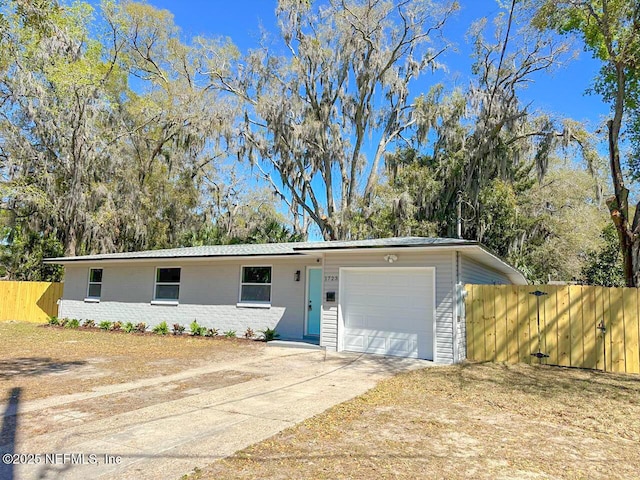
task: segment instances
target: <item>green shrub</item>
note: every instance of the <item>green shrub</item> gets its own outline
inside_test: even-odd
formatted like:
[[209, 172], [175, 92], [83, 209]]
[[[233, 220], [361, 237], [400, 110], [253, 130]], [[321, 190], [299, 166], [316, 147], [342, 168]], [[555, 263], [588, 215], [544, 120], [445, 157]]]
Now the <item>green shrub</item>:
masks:
[[111, 328], [112, 331], [118, 331], [122, 330], [122, 322], [118, 321], [116, 321], [112, 323]]
[[153, 326], [152, 332], [156, 334], [162, 335], [166, 335], [169, 333], [169, 329], [166, 321], [164, 321], [159, 324], [154, 327]]
[[59, 325], [63, 327], [65, 327], [69, 320], [68, 318], [64, 318], [59, 320]]
[[186, 327], [180, 324], [176, 323], [175, 323], [172, 328], [173, 334], [176, 335], [182, 335], [184, 332], [186, 328]]
[[214, 337], [219, 335], [219, 330], [216, 328], [210, 328], [206, 330], [206, 336], [209, 337]]
[[122, 328], [124, 332], [129, 333], [133, 333], [131, 332], [135, 331], [135, 327], [133, 323], [131, 322], [126, 322]]
[[57, 316], [50, 316], [47, 321], [48, 325], [52, 326], [56, 326], [60, 324], [60, 321]]
[[249, 327], [248, 326], [244, 334], [244, 336], [245, 338], [250, 339], [254, 337], [255, 335], [254, 330]]
[[146, 323], [142, 322], [139, 322], [135, 327], [135, 331], [138, 333], [143, 333], [146, 331], [147, 327]]
[[262, 336], [264, 341], [267, 342], [272, 341], [280, 337], [281, 336], [277, 333], [275, 329], [268, 328], [259, 332], [263, 335]]
[[231, 338], [236, 337], [236, 331], [232, 330], [227, 330], [229, 331], [224, 332], [224, 336], [228, 338]]
[[102, 330], [110, 330], [111, 328], [112, 323], [109, 321], [108, 321], [104, 320], [106, 321], [101, 321], [98, 325], [98, 327]]
[[190, 327], [191, 335], [196, 336], [205, 336], [207, 333], [207, 328], [203, 326], [201, 326], [194, 320], [190, 325]]
[[85, 319], [83, 323], [83, 326], [89, 328], [94, 328], [95, 326], [95, 321], [90, 319]]
[[72, 319], [65, 323], [65, 328], [77, 329], [80, 325], [80, 321], [77, 319]]

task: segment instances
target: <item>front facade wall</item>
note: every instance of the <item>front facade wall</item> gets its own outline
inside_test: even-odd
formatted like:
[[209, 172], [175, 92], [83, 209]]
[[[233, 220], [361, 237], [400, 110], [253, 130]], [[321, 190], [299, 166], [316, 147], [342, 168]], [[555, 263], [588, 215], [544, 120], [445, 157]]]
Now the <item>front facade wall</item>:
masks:
[[[406, 267], [435, 267], [435, 282], [436, 286], [435, 301], [435, 361], [439, 363], [453, 363], [454, 359], [453, 346], [453, 295], [455, 267], [451, 251], [429, 252], [411, 252], [405, 249], [377, 251], [374, 249], [363, 252], [329, 252], [325, 254], [323, 275], [324, 279], [322, 322], [320, 344], [330, 350], [338, 350], [338, 316], [340, 267], [372, 267], [383, 268]], [[385, 255], [394, 255], [398, 258], [392, 263], [385, 260]], [[327, 301], [327, 295], [330, 291], [335, 293], [335, 301]]]
[[[201, 325], [223, 331], [234, 330], [240, 337], [249, 326], [256, 332], [269, 328], [275, 328], [282, 338], [302, 339], [304, 331], [305, 268], [320, 265], [313, 259], [297, 257], [296, 259], [269, 259], [234, 261], [216, 261], [182, 264], [178, 261], [161, 261], [156, 264], [142, 263], [134, 265], [130, 263], [66, 267], [64, 294], [59, 310], [59, 317], [140, 323], [144, 322], [151, 327], [165, 320], [170, 327], [176, 322], [187, 327], [195, 320]], [[241, 265], [272, 265], [271, 308], [238, 307]], [[179, 305], [152, 305], [155, 271], [156, 267], [176, 267], [181, 267], [180, 292]], [[99, 303], [86, 302], [89, 268], [103, 268], [102, 295]], [[295, 281], [295, 272], [300, 270], [300, 281]]]
[[[122, 262], [118, 264], [70, 265], [66, 267], [63, 299], [58, 312], [61, 317], [138, 323], [144, 321], [150, 328], [165, 320], [170, 327], [175, 323], [187, 326], [195, 320], [201, 325], [221, 331], [234, 330], [240, 337], [249, 326], [256, 332], [274, 327], [283, 339], [302, 339], [304, 334], [304, 317], [306, 309], [306, 270], [311, 267], [322, 267], [323, 288], [320, 344], [330, 350], [338, 350], [338, 312], [340, 285], [340, 267], [368, 267], [385, 268], [408, 267], [435, 267], [435, 330], [434, 361], [447, 364], [464, 359], [466, 348], [463, 301], [456, 305], [456, 288], [460, 289], [465, 283], [484, 284], [511, 284], [507, 276], [453, 250], [423, 251], [417, 252], [406, 249], [362, 250], [327, 252], [322, 259], [299, 257], [240, 260], [204, 260], [199, 262], [174, 260], [145, 263]], [[241, 269], [243, 265], [272, 266], [271, 308], [250, 308], [238, 306]], [[181, 267], [180, 297], [178, 306], [152, 305], [156, 267]], [[99, 303], [86, 302], [89, 268], [103, 268], [102, 295]], [[394, 255], [398, 258], [391, 264], [385, 259], [385, 255]], [[300, 281], [295, 280], [295, 272], [300, 270]]]

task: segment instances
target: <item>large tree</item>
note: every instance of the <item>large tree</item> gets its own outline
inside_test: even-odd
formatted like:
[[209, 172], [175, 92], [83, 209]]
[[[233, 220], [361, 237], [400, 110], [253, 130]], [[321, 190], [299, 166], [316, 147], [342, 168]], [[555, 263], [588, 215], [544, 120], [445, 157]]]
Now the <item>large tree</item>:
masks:
[[102, 59], [100, 43], [88, 38], [88, 27], [91, 10], [86, 3], [63, 9], [54, 2], [11, 2], [14, 9], [7, 12], [8, 26], [4, 33], [2, 46], [4, 66], [0, 80], [0, 96], [3, 106], [0, 115], [3, 159], [3, 206], [12, 213], [12, 224], [30, 224], [32, 229], [46, 234], [55, 232], [65, 246], [66, 254], [76, 254], [86, 237], [99, 229], [102, 208], [109, 199], [91, 188], [102, 183], [113, 174], [109, 164], [110, 149], [101, 132], [109, 111], [109, 89], [102, 86], [111, 85], [118, 74], [113, 63]]
[[[632, 219], [629, 210], [629, 194], [621, 156], [621, 147], [626, 127], [627, 133], [637, 148], [640, 144], [636, 141], [640, 135], [640, 3], [634, 0], [546, 0], [540, 2], [539, 10], [533, 22], [540, 28], [551, 28], [563, 33], [573, 33], [579, 35], [585, 46], [602, 64], [599, 76], [595, 80], [594, 91], [602, 95], [603, 99], [611, 105], [611, 116], [607, 122], [610, 173], [615, 195], [607, 202], [613, 222], [617, 230], [623, 256], [624, 274], [627, 286], [640, 286], [640, 208], [636, 208], [636, 212]], [[629, 163], [637, 168], [639, 163], [637, 159]]]
[[591, 172], [595, 174], [599, 166], [599, 158], [594, 148], [591, 136], [576, 122], [566, 119], [558, 119], [537, 110], [532, 105], [521, 100], [522, 93], [537, 72], [550, 70], [567, 54], [568, 45], [556, 42], [518, 22], [523, 12], [517, 12], [515, 0], [511, 8], [491, 26], [484, 20], [476, 23], [471, 31], [474, 47], [473, 76], [468, 89], [448, 91], [442, 86], [435, 86], [426, 96], [432, 117], [422, 122], [417, 130], [412, 147], [387, 156], [386, 165], [390, 184], [400, 188], [406, 184], [408, 196], [401, 189], [395, 202], [401, 215], [410, 210], [434, 223], [440, 235], [452, 236], [456, 234], [456, 205], [462, 201], [466, 210], [464, 216], [474, 215], [470, 222], [463, 222], [463, 236], [484, 240], [488, 226], [478, 221], [482, 213], [481, 195], [496, 180], [508, 182], [516, 191], [532, 187], [531, 171], [541, 181], [546, 173], [550, 156], [561, 149], [567, 149], [572, 155], [583, 156]]
[[4, 237], [9, 249], [32, 244], [39, 238], [45, 247], [51, 236], [62, 244], [66, 255], [170, 246], [180, 243], [185, 231], [203, 228], [209, 207], [206, 179], [216, 176], [217, 162], [224, 156], [225, 132], [233, 114], [207, 85], [206, 77], [199, 73], [209, 51], [183, 42], [170, 14], [145, 4], [105, 2], [98, 16], [89, 3], [59, 4], [55, 1], [29, 2], [14, 0], [5, 5], [1, 40], [0, 97], [1, 198], [5, 224]]
[[245, 155], [289, 204], [299, 229], [305, 230], [309, 221], [316, 225], [325, 239], [345, 238], [350, 236], [355, 215], [363, 211], [367, 214], [384, 155], [392, 144], [400, 139], [404, 131], [426, 115], [422, 98], [412, 98], [409, 89], [419, 75], [438, 66], [438, 58], [449, 46], [441, 37], [441, 29], [457, 7], [456, 2], [433, 2], [425, 0], [330, 0], [322, 4], [297, 0], [279, 0], [277, 11], [281, 36], [288, 54], [279, 55], [274, 48], [265, 46], [240, 59], [231, 69], [225, 69], [216, 64], [210, 73], [216, 85], [236, 96], [244, 106], [244, 119], [239, 130], [241, 154]]
[[[485, 20], [477, 22], [471, 30], [476, 59], [469, 89], [447, 92], [443, 86], [436, 86], [426, 95], [433, 117], [417, 129], [412, 148], [400, 150], [386, 157], [387, 182], [377, 189], [378, 199], [374, 204], [379, 213], [368, 220], [364, 218], [358, 235], [405, 235], [409, 234], [455, 236], [459, 206], [461, 211], [463, 237], [479, 240], [501, 255], [509, 258], [527, 271], [531, 280], [546, 281], [547, 277], [570, 279], [581, 273], [577, 255], [585, 249], [577, 247], [575, 255], [568, 253], [572, 246], [584, 245], [584, 233], [599, 215], [600, 180], [597, 174], [600, 159], [593, 146], [593, 138], [575, 121], [555, 118], [522, 101], [523, 90], [537, 72], [550, 70], [568, 54], [568, 45], [531, 28], [524, 19], [526, 11], [515, 2], [492, 25]], [[561, 153], [570, 157], [586, 159], [587, 171], [565, 167], [562, 180], [556, 170], [548, 180], [549, 161]], [[560, 262], [550, 261], [544, 252], [564, 255]], [[579, 180], [580, 188], [568, 188], [566, 179]], [[569, 214], [578, 211], [588, 216], [586, 222]], [[596, 224], [594, 238], [600, 230]]]

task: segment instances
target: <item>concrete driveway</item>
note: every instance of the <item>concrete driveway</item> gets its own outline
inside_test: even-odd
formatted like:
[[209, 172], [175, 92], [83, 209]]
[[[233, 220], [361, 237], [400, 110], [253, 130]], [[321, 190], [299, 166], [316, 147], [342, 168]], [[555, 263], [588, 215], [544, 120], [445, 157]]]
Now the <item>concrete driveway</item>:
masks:
[[202, 467], [247, 446], [265, 439], [332, 406], [361, 394], [375, 385], [379, 380], [406, 370], [429, 366], [431, 362], [353, 354], [340, 354], [294, 348], [271, 347], [242, 361], [224, 362], [179, 373], [99, 388], [92, 392], [47, 398], [21, 404], [18, 412], [59, 411], [63, 415], [74, 415], [65, 407], [80, 402], [103, 402], [111, 396], [153, 387], [156, 391], [169, 390], [177, 382], [202, 378], [215, 382], [216, 372], [239, 376], [246, 380], [218, 388], [193, 388], [182, 398], [156, 403], [98, 419], [84, 416], [71, 426], [23, 438], [18, 424], [15, 453], [41, 455], [30, 460], [39, 464], [19, 465], [3, 469], [17, 479], [176, 479], [198, 467]]

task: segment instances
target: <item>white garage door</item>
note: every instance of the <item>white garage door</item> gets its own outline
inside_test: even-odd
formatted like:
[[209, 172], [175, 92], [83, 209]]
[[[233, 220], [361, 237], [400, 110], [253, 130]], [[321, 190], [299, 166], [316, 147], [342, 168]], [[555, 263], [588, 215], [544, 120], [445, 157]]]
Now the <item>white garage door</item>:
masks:
[[379, 269], [367, 268], [351, 269], [341, 269], [341, 293], [339, 298], [342, 320], [342, 346], [344, 350], [351, 351], [429, 359], [433, 359], [434, 268], [391, 268]]

